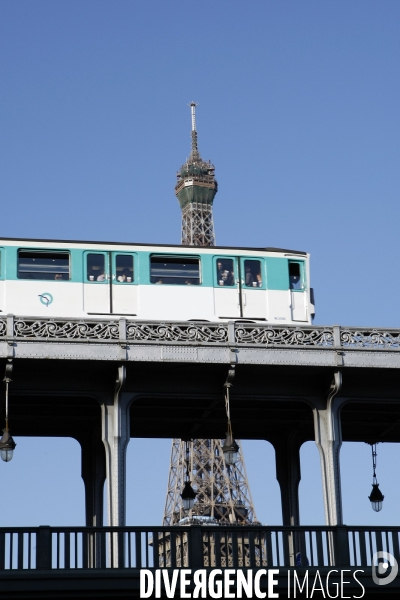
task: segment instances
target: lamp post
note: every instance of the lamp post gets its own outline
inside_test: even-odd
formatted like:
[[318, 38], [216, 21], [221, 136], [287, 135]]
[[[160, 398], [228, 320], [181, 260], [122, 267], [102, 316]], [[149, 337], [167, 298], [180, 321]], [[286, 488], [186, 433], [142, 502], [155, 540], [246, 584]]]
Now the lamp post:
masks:
[[16, 444], [13, 439], [9, 432], [8, 421], [8, 387], [11, 380], [10, 376], [12, 371], [13, 366], [11, 362], [6, 365], [5, 375], [3, 379], [6, 385], [5, 398], [5, 429], [3, 429], [3, 435], [0, 440], [0, 456], [3, 461], [8, 462], [13, 458], [13, 454]]
[[228, 432], [226, 433], [226, 437], [222, 448], [224, 455], [225, 461], [227, 465], [231, 465], [235, 464], [238, 458], [239, 446], [233, 438], [232, 430], [230, 421], [228, 421]]
[[233, 437], [230, 413], [230, 405], [229, 390], [232, 385], [232, 381], [235, 374], [234, 366], [233, 364], [228, 372], [228, 376], [224, 386], [226, 390], [225, 395], [225, 406], [228, 423], [226, 437], [222, 449], [224, 455], [225, 461], [227, 465], [234, 465], [238, 458], [239, 447]]
[[376, 472], [377, 453], [376, 448], [377, 443], [371, 443], [372, 452], [373, 472], [373, 476], [372, 491], [369, 497], [371, 503], [372, 509], [376, 512], [381, 511], [384, 498], [383, 494], [379, 489], [379, 485], [377, 481]]
[[189, 478], [189, 462], [190, 458], [189, 447], [189, 441], [185, 440], [186, 465], [186, 477], [184, 487], [181, 495], [183, 508], [186, 512], [193, 508], [196, 496], [196, 494], [191, 486], [191, 482]]

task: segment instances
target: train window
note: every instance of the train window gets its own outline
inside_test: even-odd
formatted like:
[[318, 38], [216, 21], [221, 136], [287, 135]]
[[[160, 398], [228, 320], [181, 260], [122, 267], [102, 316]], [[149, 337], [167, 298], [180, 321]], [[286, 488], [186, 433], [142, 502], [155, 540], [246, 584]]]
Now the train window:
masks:
[[289, 283], [290, 289], [295, 290], [301, 290], [302, 288], [301, 273], [300, 267], [300, 263], [294, 262], [289, 262]]
[[198, 258], [175, 256], [151, 256], [150, 261], [150, 277], [151, 283], [156, 284], [194, 285], [200, 285], [200, 262]]
[[23, 279], [48, 280], [70, 280], [70, 260], [69, 253], [65, 252], [56, 252], [36, 251], [18, 250], [18, 278]]
[[257, 260], [244, 260], [244, 268], [245, 272], [244, 277], [244, 282], [246, 287], [252, 287], [257, 288], [262, 287], [261, 265], [261, 261]]
[[233, 259], [217, 259], [216, 264], [216, 269], [217, 281], [219, 286], [235, 286], [234, 267]]
[[89, 253], [87, 256], [87, 281], [105, 281], [105, 255], [100, 253], [96, 254]]
[[121, 283], [129, 283], [133, 281], [133, 256], [127, 255], [116, 255], [116, 280]]

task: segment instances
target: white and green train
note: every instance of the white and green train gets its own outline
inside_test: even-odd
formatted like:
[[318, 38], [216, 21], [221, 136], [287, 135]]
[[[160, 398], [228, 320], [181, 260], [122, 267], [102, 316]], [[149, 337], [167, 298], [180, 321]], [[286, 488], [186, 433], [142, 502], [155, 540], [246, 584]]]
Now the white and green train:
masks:
[[0, 309], [3, 314], [11, 313], [24, 316], [69, 317], [112, 317], [124, 316], [140, 320], [194, 320], [215, 321], [238, 320], [263, 321], [278, 324], [311, 323], [314, 315], [313, 291], [310, 287], [309, 253], [271, 248], [193, 247], [165, 245], [126, 244], [118, 243], [15, 239], [1, 239], [0, 244]]

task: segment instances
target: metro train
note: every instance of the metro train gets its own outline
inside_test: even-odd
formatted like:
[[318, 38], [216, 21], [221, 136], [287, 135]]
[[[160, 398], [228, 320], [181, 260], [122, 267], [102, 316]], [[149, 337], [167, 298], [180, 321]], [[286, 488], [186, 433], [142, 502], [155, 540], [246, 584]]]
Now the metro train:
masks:
[[24, 316], [71, 318], [97, 317], [110, 319], [125, 316], [130, 319], [160, 321], [207, 321], [214, 322], [236, 320], [282, 324], [311, 324], [315, 312], [312, 288], [310, 286], [309, 254], [305, 252], [271, 248], [204, 247], [45, 240], [3, 238], [0, 242], [0, 312]]

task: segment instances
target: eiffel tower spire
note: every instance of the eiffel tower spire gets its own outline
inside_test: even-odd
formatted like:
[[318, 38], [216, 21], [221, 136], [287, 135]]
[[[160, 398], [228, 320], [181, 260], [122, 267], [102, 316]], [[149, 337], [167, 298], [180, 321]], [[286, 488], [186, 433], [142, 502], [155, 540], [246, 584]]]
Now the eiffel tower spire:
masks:
[[213, 201], [218, 189], [218, 185], [214, 173], [214, 165], [209, 161], [205, 161], [201, 158], [198, 148], [196, 122], [196, 102], [190, 102], [192, 128], [191, 133], [191, 152], [189, 158], [177, 174], [177, 183], [175, 187], [175, 193], [178, 199], [182, 212], [182, 245], [215, 246], [215, 239], [213, 217]]

